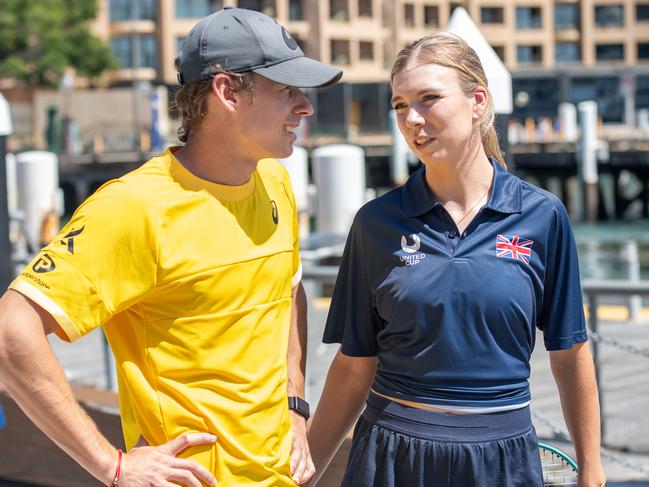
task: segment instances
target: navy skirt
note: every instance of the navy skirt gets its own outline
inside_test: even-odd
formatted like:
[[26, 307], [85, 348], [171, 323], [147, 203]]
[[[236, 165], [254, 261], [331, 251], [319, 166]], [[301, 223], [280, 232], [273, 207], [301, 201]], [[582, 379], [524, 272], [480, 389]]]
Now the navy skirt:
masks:
[[342, 483], [344, 487], [542, 487], [543, 483], [537, 438], [531, 420], [529, 407], [503, 412], [484, 414], [446, 414], [409, 407], [370, 393], [366, 407], [355, 428], [348, 464]]

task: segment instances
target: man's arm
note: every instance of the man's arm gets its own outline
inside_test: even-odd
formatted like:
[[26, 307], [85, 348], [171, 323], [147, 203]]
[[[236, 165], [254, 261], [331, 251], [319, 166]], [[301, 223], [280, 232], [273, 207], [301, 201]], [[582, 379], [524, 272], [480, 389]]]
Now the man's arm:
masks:
[[308, 436], [314, 463], [316, 468], [316, 474], [309, 485], [315, 485], [337, 451], [345, 437], [355, 423], [362, 411], [368, 393], [376, 372], [377, 362], [377, 357], [350, 357], [338, 351], [330, 367], [322, 395], [309, 429]]
[[[47, 335], [60, 327], [48, 312], [18, 292], [8, 290], [0, 300], [0, 381], [11, 396], [35, 425], [92, 475], [106, 485], [112, 484], [118, 461], [118, 452], [98, 430], [96, 426], [76, 401], [63, 371], [47, 341]], [[214, 443], [213, 435], [198, 433], [177, 438], [162, 446], [137, 448], [123, 456], [120, 486], [153, 485], [171, 480], [193, 487], [200, 487], [199, 478], [210, 485], [215, 484], [214, 476], [195, 461], [174, 458], [182, 450], [193, 445]]]
[[[292, 289], [293, 301], [289, 336], [287, 362], [288, 372], [288, 395], [304, 398], [304, 392], [307, 340], [307, 306], [305, 292], [301, 282]], [[306, 483], [316, 472], [312, 461], [306, 436], [306, 419], [294, 411], [290, 411], [292, 430], [292, 446], [290, 464], [293, 480], [299, 484]]]
[[593, 359], [587, 342], [576, 344], [570, 349], [549, 352], [551, 367], [559, 392], [564, 418], [575, 448], [579, 470], [579, 487], [602, 487], [606, 480], [601, 461], [600, 452], [601, 435], [600, 428], [600, 416], [597, 387], [594, 370]]

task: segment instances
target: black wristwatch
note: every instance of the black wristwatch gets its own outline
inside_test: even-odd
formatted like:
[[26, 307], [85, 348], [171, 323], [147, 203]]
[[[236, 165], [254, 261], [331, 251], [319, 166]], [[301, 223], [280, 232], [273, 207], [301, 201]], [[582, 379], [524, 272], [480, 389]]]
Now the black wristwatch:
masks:
[[308, 402], [301, 398], [296, 396], [288, 396], [288, 405], [289, 409], [296, 412], [308, 420], [310, 416], [310, 411]]

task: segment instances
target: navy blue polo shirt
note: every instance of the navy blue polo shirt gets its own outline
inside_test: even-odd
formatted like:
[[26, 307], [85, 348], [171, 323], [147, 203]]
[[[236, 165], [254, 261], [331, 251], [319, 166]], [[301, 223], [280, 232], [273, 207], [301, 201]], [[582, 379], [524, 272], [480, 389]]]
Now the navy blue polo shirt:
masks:
[[421, 403], [462, 407], [504, 407], [529, 401], [530, 358], [535, 342], [535, 326], [542, 329], [546, 350], [561, 350], [587, 340], [576, 247], [565, 207], [556, 196], [522, 181], [493, 161], [494, 177], [491, 197], [462, 235], [441, 203], [436, 200], [425, 181], [425, 168], [418, 170], [405, 185], [370, 202], [359, 210], [350, 230], [334, 292], [323, 339], [324, 343], [341, 343], [341, 351], [348, 356], [378, 356], [378, 369], [372, 388], [379, 393]]

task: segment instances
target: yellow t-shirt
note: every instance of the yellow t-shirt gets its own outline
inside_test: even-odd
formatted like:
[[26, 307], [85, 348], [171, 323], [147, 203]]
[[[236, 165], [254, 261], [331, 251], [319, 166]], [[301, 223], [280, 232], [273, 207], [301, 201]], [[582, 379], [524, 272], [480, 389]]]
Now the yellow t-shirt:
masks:
[[265, 486], [292, 486], [289, 463], [291, 440], [287, 400], [287, 344], [292, 303], [291, 288], [299, 282], [301, 271], [298, 249], [297, 213], [287, 172], [276, 160], [262, 160], [248, 183], [236, 187], [214, 184], [195, 177], [179, 163], [169, 150], [136, 170], [105, 185], [81, 205], [54, 241], [42, 250], [9, 287], [29, 297], [53, 315], [71, 342], [102, 324], [116, 359], [122, 422], [127, 446], [132, 447], [141, 433], [151, 445], [161, 444], [188, 432], [211, 432], [219, 438], [215, 446], [190, 448], [180, 456], [193, 458], [214, 472], [221, 487], [250, 484]]

